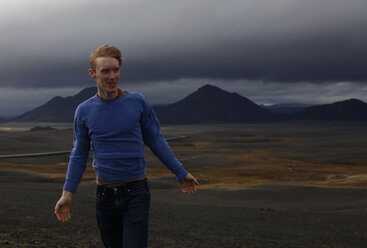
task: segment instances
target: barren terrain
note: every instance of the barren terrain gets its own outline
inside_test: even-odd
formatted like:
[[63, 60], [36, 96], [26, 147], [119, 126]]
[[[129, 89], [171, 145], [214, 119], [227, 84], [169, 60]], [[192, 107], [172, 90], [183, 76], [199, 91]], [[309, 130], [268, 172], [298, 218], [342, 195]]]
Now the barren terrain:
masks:
[[[173, 151], [186, 168], [199, 179], [200, 184], [198, 193], [189, 197], [181, 193], [173, 176], [147, 149], [147, 173], [151, 184], [152, 202], [149, 247], [363, 247], [367, 245], [366, 230], [367, 196], [367, 123], [314, 123], [297, 122], [293, 123], [224, 125], [219, 124], [205, 125], [168, 126], [161, 128], [166, 138], [182, 134], [185, 138], [169, 141]], [[68, 159], [67, 155], [0, 159], [0, 191], [3, 200], [0, 205], [0, 247], [101, 247], [98, 231], [95, 224], [93, 202], [94, 186], [94, 172], [89, 164], [73, 203], [73, 220], [66, 224], [58, 223], [53, 214], [53, 207], [61, 192]], [[0, 155], [70, 150], [72, 146], [72, 130], [58, 127], [54, 130], [0, 132]]]

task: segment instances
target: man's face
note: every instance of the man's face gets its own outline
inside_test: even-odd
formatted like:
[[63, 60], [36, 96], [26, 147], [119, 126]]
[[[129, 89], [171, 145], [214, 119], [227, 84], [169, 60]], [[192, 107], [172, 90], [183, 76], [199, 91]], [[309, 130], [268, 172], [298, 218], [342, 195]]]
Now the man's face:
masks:
[[112, 94], [118, 91], [118, 87], [120, 76], [120, 68], [118, 60], [112, 57], [97, 57], [95, 63], [95, 70], [94, 72], [91, 68], [89, 71], [89, 75], [96, 80], [98, 88], [98, 91], [103, 94]]

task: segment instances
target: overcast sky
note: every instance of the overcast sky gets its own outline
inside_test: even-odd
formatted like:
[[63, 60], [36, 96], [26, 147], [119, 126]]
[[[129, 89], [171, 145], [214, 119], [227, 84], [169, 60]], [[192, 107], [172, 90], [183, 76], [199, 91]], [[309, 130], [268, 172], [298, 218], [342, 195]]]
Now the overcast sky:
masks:
[[15, 115], [39, 106], [57, 95], [64, 96], [74, 95], [83, 88], [96, 85], [87, 75], [90, 52], [101, 44], [107, 43], [121, 47], [125, 60], [121, 72], [121, 88], [131, 91], [141, 91], [153, 104], [175, 102], [205, 84], [212, 84], [232, 92], [237, 92], [259, 104], [268, 104], [289, 102], [326, 103], [353, 98], [358, 98], [367, 102], [367, 31], [366, 0], [184, 0], [106, 0], [102, 1], [90, 0], [1, 0], [0, 5], [0, 115]]

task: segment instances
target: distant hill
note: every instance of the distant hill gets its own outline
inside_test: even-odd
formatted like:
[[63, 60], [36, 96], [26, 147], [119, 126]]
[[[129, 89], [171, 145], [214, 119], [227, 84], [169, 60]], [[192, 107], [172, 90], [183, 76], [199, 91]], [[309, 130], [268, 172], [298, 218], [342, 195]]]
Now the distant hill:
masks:
[[247, 122], [256, 122], [273, 121], [281, 119], [281, 116], [263, 108], [244, 97], [243, 97], [236, 93], [230, 93], [212, 85], [205, 85], [183, 99], [182, 100], [168, 106], [154, 108], [161, 123], [180, 124], [218, 122], [224, 123]]
[[[272, 121], [281, 119], [280, 115], [275, 114], [268, 110], [262, 108], [246, 98], [236, 93], [230, 93], [212, 85], [205, 85], [193, 93], [181, 100], [173, 104], [167, 105], [155, 105], [154, 108], [158, 116], [161, 123], [173, 123], [177, 124], [215, 122], [243, 122]], [[91, 87], [83, 90], [74, 96], [66, 97], [55, 97], [45, 104], [41, 106], [12, 119], [11, 121], [26, 122], [72, 122], [76, 106], [97, 93], [96, 87]]]
[[329, 104], [314, 106], [305, 109], [292, 115], [292, 119], [299, 120], [334, 120], [357, 121], [362, 121], [367, 120], [367, 103], [364, 102], [357, 99], [350, 99], [348, 100], [342, 101]]
[[51, 131], [56, 130], [55, 128], [51, 127], [44, 127], [40, 126], [36, 126], [34, 127], [29, 130], [30, 132], [39, 131]]
[[43, 105], [25, 113], [17, 117], [13, 118], [7, 121], [24, 122], [72, 122], [74, 117], [74, 113], [77, 106], [82, 102], [95, 95], [97, 91], [97, 87], [90, 87], [83, 90], [76, 95], [67, 97], [63, 97], [57, 96], [53, 98], [49, 101]]
[[[211, 85], [205, 85], [183, 99], [175, 103], [168, 105], [161, 105], [153, 106], [159, 119], [162, 124], [178, 124], [201, 123], [232, 123], [255, 122], [267, 122], [289, 120], [347, 120], [358, 121], [367, 120], [367, 104], [357, 99], [352, 99], [335, 103], [315, 106], [304, 108], [306, 105], [290, 104], [274, 105], [270, 107], [271, 111], [258, 105], [246, 98], [236, 93], [231, 93]], [[73, 122], [74, 114], [77, 105], [96, 94], [98, 88], [94, 87], [90, 87], [83, 90], [74, 96], [64, 97], [56, 96], [43, 105], [12, 119], [8, 119], [5, 121], [26, 122]], [[298, 108], [302, 108], [300, 111], [291, 113], [284, 110], [290, 108], [294, 111]], [[284, 108], [281, 112], [278, 110]]]
[[281, 104], [276, 104], [267, 106], [261, 105], [265, 108], [275, 113], [290, 115], [315, 105], [310, 104], [296, 103], [283, 103]]

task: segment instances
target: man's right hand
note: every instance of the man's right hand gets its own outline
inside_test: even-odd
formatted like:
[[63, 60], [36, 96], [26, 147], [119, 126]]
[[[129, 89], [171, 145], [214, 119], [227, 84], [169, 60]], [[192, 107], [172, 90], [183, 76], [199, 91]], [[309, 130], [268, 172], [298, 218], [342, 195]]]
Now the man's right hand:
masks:
[[70, 210], [71, 208], [72, 197], [72, 193], [64, 190], [62, 195], [58, 202], [56, 204], [55, 209], [55, 213], [59, 221], [66, 222], [70, 220], [71, 218]]

